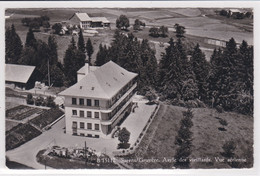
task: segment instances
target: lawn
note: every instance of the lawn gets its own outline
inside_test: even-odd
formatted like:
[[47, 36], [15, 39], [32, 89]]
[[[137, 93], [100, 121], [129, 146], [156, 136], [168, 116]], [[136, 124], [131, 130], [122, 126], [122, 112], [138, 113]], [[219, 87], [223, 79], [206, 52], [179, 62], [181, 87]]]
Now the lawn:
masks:
[[[223, 151], [222, 147], [226, 141], [233, 140], [236, 144], [235, 154], [237, 159], [245, 159], [248, 161], [240, 167], [252, 167], [253, 159], [253, 119], [252, 117], [230, 112], [225, 112], [220, 114], [216, 113], [216, 110], [207, 108], [197, 108], [192, 110], [194, 115], [192, 120], [194, 125], [191, 129], [193, 133], [192, 152], [189, 159], [210, 158], [211, 162], [200, 162], [197, 160], [193, 160], [190, 165], [191, 168], [230, 168], [227, 162], [216, 162], [215, 157], [224, 158], [221, 154]], [[134, 159], [138, 158], [147, 159], [158, 159], [158, 162], [133, 162], [127, 163], [137, 169], [152, 168], [172, 168], [174, 163], [172, 160], [178, 147], [174, 142], [180, 126], [180, 121], [183, 117], [182, 113], [185, 109], [180, 107], [168, 105], [162, 105], [154, 120], [148, 130], [136, 151], [134, 154], [123, 158], [126, 159]], [[220, 118], [227, 121], [228, 125], [225, 127], [226, 131], [220, 131], [219, 128], [223, 126], [219, 122]]]
[[64, 114], [65, 113], [60, 110], [61, 109], [56, 108], [52, 108], [52, 109], [47, 110], [38, 116], [28, 122], [32, 123], [37, 126], [43, 129], [45, 127], [53, 122]]
[[[222, 147], [226, 141], [232, 140], [237, 144], [236, 148], [235, 153], [239, 159], [245, 159], [248, 161], [243, 165], [246, 167], [252, 167], [253, 159], [253, 118], [249, 116], [239, 114], [230, 112], [218, 113], [213, 109], [209, 109], [199, 108], [193, 110], [194, 114], [193, 121], [194, 125], [191, 130], [193, 133], [193, 142], [192, 142], [194, 146], [191, 157], [194, 158], [203, 157], [207, 157], [212, 158], [217, 157], [224, 158], [221, 154], [223, 151]], [[209, 163], [197, 163], [195, 162], [191, 164], [191, 168], [212, 168], [229, 167], [226, 163], [222, 163], [213, 161]], [[218, 129], [223, 126], [219, 123], [219, 119], [227, 120], [226, 121], [228, 125], [225, 127], [226, 131], [222, 131]]]
[[18, 125], [14, 127], [10, 130], [6, 132], [6, 151], [13, 149], [21, 145], [38, 136], [42, 133], [35, 128], [28, 124], [18, 124]]

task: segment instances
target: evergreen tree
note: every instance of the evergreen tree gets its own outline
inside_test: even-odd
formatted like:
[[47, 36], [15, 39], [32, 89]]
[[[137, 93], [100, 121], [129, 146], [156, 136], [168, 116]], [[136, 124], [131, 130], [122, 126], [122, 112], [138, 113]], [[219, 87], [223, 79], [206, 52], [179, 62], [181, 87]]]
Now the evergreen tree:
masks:
[[90, 66], [91, 64], [91, 57], [93, 53], [94, 52], [92, 43], [89, 37], [86, 44], [86, 49], [89, 61]]
[[208, 75], [209, 65], [205, 58], [205, 56], [200, 49], [199, 44], [197, 44], [192, 53], [191, 59], [190, 62], [192, 69], [193, 73], [194, 72], [199, 91], [199, 96], [201, 100], [205, 100], [207, 96], [206, 96], [208, 91], [207, 88], [207, 81]]
[[53, 65], [57, 64], [58, 60], [57, 47], [57, 43], [55, 37], [51, 35], [52, 36], [49, 36], [48, 40], [49, 56], [49, 61], [51, 65]]
[[84, 38], [82, 32], [82, 30], [80, 30], [78, 40], [78, 49], [84, 53], [85, 53], [85, 48], [86, 50], [85, 45]]
[[29, 28], [29, 30], [27, 34], [26, 39], [25, 46], [27, 47], [31, 46], [29, 47], [34, 47], [36, 40], [34, 36], [34, 34], [32, 28]]
[[185, 27], [180, 25], [177, 23], [174, 25], [176, 36], [178, 38], [182, 38], [186, 36], [184, 36], [185, 32]]
[[106, 44], [103, 48], [102, 44], [99, 45], [99, 50], [96, 57], [95, 65], [97, 66], [101, 66], [107, 62], [106, 57], [107, 57], [107, 53]]
[[65, 53], [64, 60], [64, 71], [66, 78], [68, 82], [68, 85], [72, 85], [76, 83], [77, 81], [77, 72], [80, 68], [84, 66], [85, 62], [85, 54], [81, 51], [76, 48], [75, 41], [73, 37], [72, 38], [71, 42], [68, 48]]
[[22, 52], [22, 48], [23, 48], [21, 40], [19, 36], [16, 32], [14, 25], [12, 25], [10, 30], [8, 27], [5, 33], [5, 61], [6, 63], [17, 64], [21, 57]]

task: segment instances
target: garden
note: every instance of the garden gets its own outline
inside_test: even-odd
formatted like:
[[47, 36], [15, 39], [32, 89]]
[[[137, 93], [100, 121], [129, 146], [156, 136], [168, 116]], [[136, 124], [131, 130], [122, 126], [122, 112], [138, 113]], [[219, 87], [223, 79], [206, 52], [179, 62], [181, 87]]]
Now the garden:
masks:
[[14, 127], [10, 130], [6, 132], [6, 151], [13, 149], [21, 145], [38, 136], [42, 133], [41, 132], [32, 126], [28, 124], [18, 124], [18, 125]]
[[56, 120], [64, 114], [65, 113], [58, 108], [54, 108], [47, 110], [43, 113], [33, 119], [28, 122], [31, 123], [37, 126], [42, 129]]
[[38, 113], [36, 114], [40, 114], [45, 111], [47, 110], [44, 109], [36, 108], [23, 105], [18, 105], [20, 106], [17, 106], [13, 108], [6, 110], [6, 118], [16, 120], [22, 120], [32, 115]]

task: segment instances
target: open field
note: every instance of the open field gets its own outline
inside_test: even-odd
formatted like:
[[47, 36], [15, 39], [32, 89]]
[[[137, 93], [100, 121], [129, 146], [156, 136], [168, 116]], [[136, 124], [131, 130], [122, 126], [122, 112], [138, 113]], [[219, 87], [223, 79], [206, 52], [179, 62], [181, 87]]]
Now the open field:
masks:
[[[111, 21], [111, 30], [99, 30], [99, 35], [97, 36], [90, 37], [94, 47], [94, 52], [92, 56], [92, 63], [94, 63], [98, 49], [100, 43], [108, 45], [112, 42], [115, 28], [115, 21], [121, 14], [125, 14], [130, 19], [130, 31], [132, 31], [132, 25], [137, 18], [146, 23], [146, 29], [133, 34], [140, 38], [144, 38], [158, 42], [168, 42], [170, 37], [174, 36], [173, 29], [173, 25], [176, 23], [185, 26], [187, 35], [186, 36], [189, 42], [194, 44], [198, 43], [203, 47], [212, 49], [218, 46], [210, 46], [204, 43], [204, 38], [214, 38], [222, 40], [229, 40], [232, 36], [237, 42], [241, 43], [245, 39], [251, 46], [253, 43], [253, 34], [252, 30], [253, 19], [247, 19], [239, 20], [229, 19], [216, 15], [215, 11], [220, 9], [183, 8], [163, 8], [159, 9], [151, 8], [144, 9], [134, 8], [123, 8], [117, 9], [109, 8], [76, 8], [78, 9], [70, 8], [65, 9], [59, 8], [52, 8], [50, 9], [10, 9], [6, 10], [6, 14], [13, 14], [10, 18], [6, 20], [6, 27], [11, 26], [11, 24], [15, 24], [16, 29], [23, 42], [25, 42], [26, 34], [29, 28], [22, 25], [21, 19], [25, 17], [32, 17], [44, 15], [48, 15], [50, 18], [50, 23], [53, 24], [59, 22], [68, 20], [76, 11], [88, 13], [91, 16], [103, 16]], [[56, 35], [58, 46], [58, 57], [61, 62], [63, 62], [65, 52], [71, 39], [71, 36], [60, 36]], [[151, 38], [149, 35], [149, 28], [153, 26], [158, 27], [162, 25], [169, 27], [169, 37], [163, 38]], [[46, 42], [49, 34], [41, 32], [37, 32], [35, 35], [37, 39], [40, 39]], [[160, 60], [160, 55], [165, 49], [155, 46], [157, 60]], [[213, 51], [205, 50], [208, 61], [212, 52]], [[84, 37], [86, 42], [88, 37]], [[77, 41], [77, 37], [75, 36], [75, 40]], [[151, 45], [155, 45], [153, 42]]]
[[[226, 162], [216, 162], [214, 158], [216, 157], [223, 158], [221, 154], [223, 151], [222, 147], [224, 143], [230, 140], [234, 140], [237, 146], [235, 152], [236, 156], [241, 159], [243, 158], [248, 161], [241, 167], [245, 167], [249, 168], [252, 167], [253, 149], [253, 119], [252, 117], [230, 112], [226, 112], [219, 114], [214, 109], [202, 108], [192, 109], [194, 116], [192, 120], [194, 125], [190, 130], [193, 132], [192, 151], [190, 158], [210, 158], [212, 162], [191, 162], [190, 168], [231, 168]], [[171, 159], [173, 158], [178, 147], [174, 142], [177, 135], [177, 131], [179, 130], [179, 124], [182, 117], [182, 112], [186, 109], [179, 107], [162, 105], [154, 120], [148, 130], [136, 151], [134, 154], [124, 158], [129, 159], [134, 159], [138, 158], [149, 159], [153, 158], [155, 159], [159, 159], [159, 162], [141, 162], [143, 163], [136, 162], [130, 163], [133, 167], [138, 169], [145, 168], [172, 168], [174, 163]], [[223, 127], [219, 122], [219, 118], [226, 120], [228, 125], [225, 127], [226, 131], [220, 131], [218, 127]], [[168, 163], [163, 159], [169, 159]]]

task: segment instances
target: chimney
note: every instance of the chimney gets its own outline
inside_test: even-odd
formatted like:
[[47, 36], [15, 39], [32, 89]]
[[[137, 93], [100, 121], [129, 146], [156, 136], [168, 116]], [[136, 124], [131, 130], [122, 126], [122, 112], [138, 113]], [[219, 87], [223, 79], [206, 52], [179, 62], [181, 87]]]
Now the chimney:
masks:
[[89, 63], [85, 63], [85, 75], [86, 75], [90, 72]]

